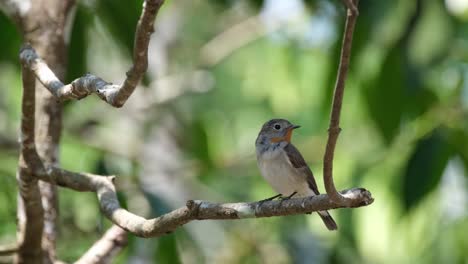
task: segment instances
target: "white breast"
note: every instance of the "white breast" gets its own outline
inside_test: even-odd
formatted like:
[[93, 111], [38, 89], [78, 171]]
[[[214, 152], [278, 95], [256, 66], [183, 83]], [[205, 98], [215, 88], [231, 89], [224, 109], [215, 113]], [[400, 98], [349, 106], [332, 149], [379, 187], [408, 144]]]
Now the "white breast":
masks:
[[297, 197], [313, 195], [313, 193], [308, 186], [305, 175], [303, 175], [288, 162], [286, 153], [279, 148], [278, 149], [267, 151], [257, 156], [258, 165], [262, 175], [275, 191], [285, 196], [289, 196], [294, 192], [298, 192]]

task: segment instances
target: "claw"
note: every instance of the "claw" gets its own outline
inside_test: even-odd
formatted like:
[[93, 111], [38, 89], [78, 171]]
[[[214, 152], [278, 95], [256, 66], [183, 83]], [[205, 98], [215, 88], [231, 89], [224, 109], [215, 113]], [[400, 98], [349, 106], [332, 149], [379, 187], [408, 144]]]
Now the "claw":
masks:
[[290, 199], [298, 193], [296, 191], [294, 192], [290, 195], [286, 197], [282, 197], [281, 199], [283, 200], [287, 200]]
[[281, 194], [278, 194], [269, 198], [264, 199], [259, 201], [261, 203], [268, 201], [270, 201], [282, 196]]

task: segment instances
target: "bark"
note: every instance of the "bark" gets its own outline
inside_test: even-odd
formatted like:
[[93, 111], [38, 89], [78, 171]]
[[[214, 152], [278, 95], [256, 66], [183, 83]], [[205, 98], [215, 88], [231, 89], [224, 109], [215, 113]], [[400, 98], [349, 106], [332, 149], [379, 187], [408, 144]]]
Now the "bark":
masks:
[[146, 219], [121, 208], [117, 196], [114, 184], [115, 176], [104, 176], [85, 173], [76, 173], [51, 166], [43, 170], [38, 170], [36, 175], [42, 180], [78, 191], [96, 192], [102, 212], [108, 219], [125, 230], [137, 236], [144, 237], [157, 237], [169, 233], [193, 220], [224, 219], [235, 219], [280, 216], [307, 213], [338, 208], [346, 208], [366, 206], [372, 203], [373, 199], [370, 192], [362, 188], [358, 188], [342, 191], [340, 194], [350, 201], [346, 204], [335, 204], [326, 194], [300, 199], [294, 199], [275, 201], [264, 201], [245, 203], [230, 203], [222, 204], [203, 201], [197, 201], [189, 200], [186, 206], [172, 211], [153, 219]]
[[47, 60], [40, 59], [44, 56], [34, 50], [35, 45], [28, 45], [23, 48], [19, 58], [28, 65], [34, 71], [39, 81], [59, 100], [76, 99], [81, 99], [93, 93], [97, 94], [104, 101], [115, 107], [122, 107], [133, 92], [146, 71], [148, 66], [148, 46], [150, 37], [154, 30], [154, 20], [163, 2], [162, 0], [144, 1], [142, 14], [139, 20], [136, 32], [134, 49], [133, 54], [133, 64], [129, 71], [126, 73], [127, 77], [121, 86], [107, 82], [95, 75], [89, 74], [75, 80], [70, 84], [65, 85], [59, 80], [61, 79], [50, 66]]
[[358, 14], [359, 13], [357, 7], [359, 0], [346, 0], [345, 2], [348, 7], [345, 27], [343, 35], [340, 63], [338, 69], [330, 118], [327, 143], [324, 158], [323, 175], [326, 192], [335, 203], [345, 205], [353, 202], [338, 192], [334, 184], [333, 175], [333, 164], [335, 148], [339, 134], [341, 131], [340, 125], [339, 125], [346, 78], [348, 71], [351, 53], [352, 42], [354, 30]]
[[[24, 40], [34, 46], [57, 75], [63, 78], [66, 70], [67, 58], [67, 53], [64, 35], [66, 21], [70, 10], [74, 2], [69, 0], [64, 1], [56, 0], [30, 1], [30, 8], [20, 14], [18, 23], [23, 34]], [[62, 111], [60, 103], [37, 81], [36, 98], [36, 110], [35, 120], [37, 120], [35, 143], [40, 158], [47, 164], [58, 165], [59, 145], [62, 122]], [[56, 256], [57, 219], [58, 213], [58, 207], [57, 186], [41, 181], [39, 185], [44, 216], [33, 218], [27, 221], [34, 221], [35, 225], [39, 225], [43, 221], [43, 230], [37, 230], [35, 236], [40, 238], [42, 232], [42, 247], [44, 251], [44, 262], [49, 263], [54, 263]], [[25, 262], [29, 263], [40, 262], [40, 257], [32, 257], [27, 251], [26, 245], [21, 245], [18, 256], [18, 262]], [[26, 214], [22, 213], [24, 203], [20, 203], [18, 210], [20, 223]], [[38, 197], [34, 196], [27, 199], [36, 202]], [[19, 233], [28, 232], [20, 226]], [[20, 180], [23, 173], [20, 165]], [[39, 251], [35, 247], [34, 252]]]
[[[93, 263], [107, 261], [120, 250], [125, 234], [124, 230], [142, 237], [157, 237], [171, 232], [193, 220], [254, 218], [300, 214], [337, 208], [345, 208], [365, 206], [374, 202], [370, 192], [359, 187], [337, 193], [332, 176], [333, 154], [339, 131], [339, 120], [354, 26], [358, 12], [348, 2], [355, 4], [357, 0], [346, 1], [349, 7], [342, 52], [330, 122], [329, 137], [324, 162], [324, 177], [327, 194], [304, 198], [287, 200], [232, 203], [217, 203], [189, 200], [185, 206], [153, 219], [146, 219], [121, 208], [118, 201], [114, 184], [115, 177], [71, 172], [58, 167], [58, 149], [61, 127], [61, 106], [54, 100], [71, 99], [79, 99], [93, 93], [114, 107], [121, 107], [133, 92], [147, 68], [148, 45], [154, 21], [163, 0], [149, 0], [145, 1], [136, 32], [132, 67], [127, 73], [127, 77], [122, 85], [111, 84], [94, 75], [90, 74], [77, 79], [67, 86], [62, 83], [66, 65], [66, 47], [64, 39], [65, 23], [73, 1], [49, 0], [31, 1], [30, 9], [11, 13], [17, 17], [25, 39], [30, 44], [24, 46], [20, 53], [20, 58], [22, 65], [23, 89], [21, 138], [21, 150], [18, 173], [20, 195], [18, 212], [19, 226], [19, 245], [16, 260], [19, 263], [55, 262], [55, 250], [57, 206], [56, 185], [79, 191], [95, 192], [104, 215], [115, 224], [82, 258], [82, 262]], [[38, 102], [36, 107], [35, 77], [39, 81], [37, 94]], [[46, 253], [44, 260], [42, 254], [41, 241]], [[44, 181], [39, 192], [38, 180]], [[35, 123], [36, 118], [40, 122], [35, 130]]]
[[33, 73], [23, 65], [22, 70], [23, 91], [22, 102], [21, 134], [20, 139], [20, 153], [17, 178], [19, 187], [18, 208], [18, 240], [19, 246], [15, 261], [18, 263], [42, 263], [42, 258], [41, 239], [43, 228], [43, 208], [41, 202], [41, 197], [38, 185], [38, 180], [34, 175], [36, 171], [43, 170], [42, 165], [37, 156], [34, 141], [35, 133], [34, 129], [35, 125], [35, 119], [34, 115], [35, 109], [35, 79]]

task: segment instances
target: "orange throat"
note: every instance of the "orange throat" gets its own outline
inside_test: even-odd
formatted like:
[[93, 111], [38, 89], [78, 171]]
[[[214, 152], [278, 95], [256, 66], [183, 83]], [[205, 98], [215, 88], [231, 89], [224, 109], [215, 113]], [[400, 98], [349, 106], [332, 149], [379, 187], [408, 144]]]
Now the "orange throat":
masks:
[[284, 137], [273, 137], [271, 140], [272, 143], [276, 143], [278, 142], [285, 141], [289, 143], [290, 143], [292, 135], [292, 133], [293, 129], [291, 129], [293, 128], [289, 129]]

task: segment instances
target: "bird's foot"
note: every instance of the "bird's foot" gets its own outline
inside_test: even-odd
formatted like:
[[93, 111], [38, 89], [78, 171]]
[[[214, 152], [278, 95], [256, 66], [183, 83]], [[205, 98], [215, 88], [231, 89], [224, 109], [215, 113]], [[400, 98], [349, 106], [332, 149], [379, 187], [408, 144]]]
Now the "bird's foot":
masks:
[[264, 199], [259, 201], [259, 203], [262, 203], [267, 201], [271, 201], [279, 197], [283, 197], [282, 196], [281, 194], [277, 194], [277, 195]]
[[296, 191], [294, 192], [288, 196], [286, 197], [281, 197], [281, 200], [288, 200], [294, 197], [297, 193]]

